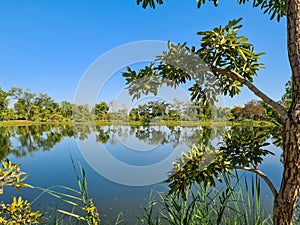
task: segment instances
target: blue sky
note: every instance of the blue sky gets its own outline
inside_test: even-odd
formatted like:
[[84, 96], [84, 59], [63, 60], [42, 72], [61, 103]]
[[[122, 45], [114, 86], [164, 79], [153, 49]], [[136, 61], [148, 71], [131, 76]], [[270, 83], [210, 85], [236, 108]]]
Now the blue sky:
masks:
[[[284, 91], [284, 85], [290, 77], [290, 71], [286, 49], [286, 29], [285, 18], [280, 23], [270, 21], [268, 15], [264, 15], [260, 9], [252, 9], [251, 3], [241, 6], [237, 5], [235, 1], [221, 1], [219, 7], [215, 8], [212, 4], [206, 4], [198, 11], [195, 0], [169, 0], [155, 10], [149, 9], [145, 10], [136, 5], [136, 0], [115, 0], [61, 1], [15, 0], [15, 1], [0, 1], [0, 87], [6, 90], [13, 86], [28, 88], [37, 93], [47, 93], [59, 102], [63, 100], [73, 101], [76, 89], [85, 71], [96, 59], [110, 50], [124, 44], [137, 41], [150, 40], [157, 40], [177, 42], [186, 42], [190, 45], [199, 46], [200, 37], [195, 34], [199, 31], [208, 30], [221, 24], [225, 25], [227, 21], [236, 18], [243, 17], [241, 35], [247, 36], [254, 45], [257, 52], [266, 52], [262, 59], [267, 69], [261, 70], [255, 80], [255, 84], [275, 100], [279, 100]], [[125, 83], [119, 74], [115, 74], [101, 94], [99, 100], [110, 101], [121, 90]], [[233, 99], [226, 98], [226, 105], [231, 106], [238, 104], [242, 105], [255, 97], [244, 88], [243, 93]]]

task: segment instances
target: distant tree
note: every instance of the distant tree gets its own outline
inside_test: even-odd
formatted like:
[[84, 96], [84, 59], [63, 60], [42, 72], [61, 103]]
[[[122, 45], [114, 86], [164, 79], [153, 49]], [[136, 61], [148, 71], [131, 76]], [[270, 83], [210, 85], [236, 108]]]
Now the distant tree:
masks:
[[234, 119], [235, 120], [240, 121], [238, 120], [242, 120], [243, 112], [243, 107], [239, 106], [234, 106], [230, 111]]
[[100, 102], [100, 103], [95, 104], [94, 109], [95, 119], [98, 120], [109, 120], [109, 108], [108, 104], [104, 102]]
[[181, 117], [180, 115], [181, 120], [186, 121], [196, 121], [200, 119], [204, 119], [206, 116], [204, 115], [205, 111], [205, 107], [201, 106], [198, 104], [194, 102], [190, 101], [181, 101], [182, 106], [181, 107]]
[[206, 116], [203, 113], [205, 110], [203, 106], [191, 101], [185, 101], [174, 98], [173, 101], [172, 107], [171, 108], [177, 112], [179, 117], [180, 117], [180, 120], [185, 121], [189, 121], [202, 119]]
[[261, 102], [256, 100], [252, 100], [245, 104], [244, 109], [243, 107], [242, 113], [243, 117], [248, 119], [259, 120], [263, 119], [266, 115], [266, 110], [262, 103]]
[[0, 86], [0, 110], [2, 111], [6, 109], [7, 109], [9, 103], [8, 94], [9, 93], [5, 92]]
[[121, 109], [119, 109], [113, 112], [109, 112], [110, 121], [111, 120], [115, 120], [128, 121], [128, 110], [124, 104], [123, 106], [122, 104]]
[[94, 118], [93, 117], [91, 111], [88, 105], [78, 105], [74, 104], [73, 107], [73, 114], [72, 119], [75, 121], [79, 121], [77, 122], [83, 121], [81, 122], [90, 121]]
[[139, 121], [143, 122], [148, 123], [155, 118], [160, 119], [166, 119], [164, 118], [165, 116], [167, 117], [169, 112], [170, 106], [170, 104], [163, 101], [151, 101], [144, 104], [138, 105], [138, 107], [136, 108], [131, 109], [130, 113], [129, 114], [129, 119], [135, 121]]
[[174, 109], [170, 109], [168, 113], [168, 116], [169, 120], [176, 120], [174, 121], [180, 120], [180, 112]]
[[8, 93], [6, 92], [0, 87], [0, 120], [4, 120], [7, 119], [8, 113], [8, 103], [9, 105]]
[[12, 87], [8, 92], [11, 97], [17, 101], [14, 105], [14, 109], [18, 117], [18, 119], [22, 119], [31, 120], [33, 115], [32, 111], [32, 107], [33, 107], [36, 94], [32, 93], [30, 89], [23, 90], [22, 88]]
[[60, 107], [60, 106], [56, 101], [46, 94], [41, 93], [37, 95], [34, 100], [34, 106], [36, 106], [37, 113], [34, 114], [37, 115], [38, 113], [38, 119], [43, 121], [52, 120], [61, 120], [63, 116], [59, 115]]
[[63, 120], [71, 120], [72, 118], [73, 112], [74, 104], [67, 101], [62, 101], [60, 105], [60, 112], [61, 116], [65, 119]]
[[108, 103], [111, 112], [115, 112], [117, 107], [117, 103], [114, 99], [113, 101], [110, 101], [109, 104]]

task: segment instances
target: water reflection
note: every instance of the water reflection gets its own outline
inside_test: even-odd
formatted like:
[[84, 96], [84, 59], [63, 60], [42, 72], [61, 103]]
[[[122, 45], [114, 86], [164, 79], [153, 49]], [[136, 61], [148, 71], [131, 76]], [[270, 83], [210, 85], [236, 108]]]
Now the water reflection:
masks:
[[[74, 126], [70, 125], [43, 125], [39, 126], [0, 127], [0, 155], [1, 159], [7, 158], [10, 154], [14, 156], [12, 160], [21, 164], [23, 170], [30, 174], [28, 182], [36, 186], [45, 187], [51, 187], [57, 185], [63, 185], [77, 188], [73, 178], [74, 173], [69, 156], [69, 148], [73, 150], [76, 146], [71, 144], [73, 138], [83, 142], [89, 139], [98, 146], [103, 145], [107, 146], [107, 151], [115, 158], [129, 165], [140, 167], [156, 163], [168, 157], [173, 151], [173, 149], [184, 146], [185, 149], [194, 144], [199, 145], [202, 143], [206, 145], [222, 142], [224, 135], [225, 127], [215, 127], [205, 126], [201, 127], [155, 126], [101, 126], [79, 125]], [[150, 193], [152, 190], [153, 186], [135, 187], [120, 185], [109, 181], [92, 170], [82, 158], [79, 152], [76, 150], [71, 152], [72, 156], [79, 161], [87, 171], [88, 181], [90, 192], [94, 201], [102, 214], [112, 215], [114, 216], [120, 212], [128, 212], [129, 218], [141, 206], [147, 205]], [[225, 128], [237, 136], [255, 133], [260, 133], [264, 136], [259, 140], [262, 142], [270, 142], [276, 140], [278, 145], [280, 145], [280, 129], [273, 127], [247, 127], [236, 126]], [[270, 178], [275, 181], [275, 185], [280, 185], [276, 181], [281, 173], [274, 164], [274, 157], [265, 160], [266, 167], [262, 168], [265, 173], [272, 175]], [[26, 199], [33, 200], [40, 194], [37, 190], [34, 194], [32, 190], [24, 190], [22, 192]], [[41, 205], [46, 205], [57, 200], [44, 195], [38, 202]], [[147, 152], [136, 151], [132, 148], [126, 148], [126, 146], [131, 147], [138, 144], [136, 143], [140, 143], [139, 150], [144, 149], [155, 149]], [[155, 190], [163, 191], [167, 191], [167, 187], [157, 184]], [[135, 179], [138, 177], [126, 174], [129, 178]], [[269, 204], [273, 199], [269, 197], [271, 200], [265, 199], [263, 200]], [[263, 193], [262, 197], [270, 194], [265, 187], [267, 193]], [[115, 167], [110, 165], [112, 168], [109, 172], [114, 172]], [[164, 170], [164, 174], [170, 170]], [[102, 162], [105, 166], [106, 161]], [[149, 179], [148, 174], [145, 178]], [[43, 151], [48, 153], [44, 155]], [[15, 194], [12, 192], [6, 194]], [[158, 146], [162, 148], [156, 148]]]
[[[222, 141], [224, 131], [224, 127], [213, 127], [208, 126], [192, 127], [182, 127], [174, 126], [170, 127], [160, 126], [114, 126], [66, 125], [39, 125], [40, 126], [22, 126], [0, 127], [0, 144], [1, 148], [0, 155], [0, 159], [5, 159], [10, 153], [16, 157], [25, 157], [32, 154], [37, 151], [50, 151], [53, 147], [59, 143], [65, 138], [74, 138], [82, 141], [88, 138], [90, 134], [95, 133], [96, 137], [95, 141], [104, 144], [117, 145], [119, 142], [124, 143], [135, 141], [149, 146], [163, 146], [169, 144], [174, 148], [183, 144], [187, 146], [203, 144], [207, 146], [212, 144], [212, 140]], [[272, 137], [274, 139], [277, 146], [281, 146], [281, 129], [274, 127], [250, 127], [235, 126], [226, 128], [235, 134], [256, 133], [261, 133], [265, 137], [260, 141], [266, 141]]]

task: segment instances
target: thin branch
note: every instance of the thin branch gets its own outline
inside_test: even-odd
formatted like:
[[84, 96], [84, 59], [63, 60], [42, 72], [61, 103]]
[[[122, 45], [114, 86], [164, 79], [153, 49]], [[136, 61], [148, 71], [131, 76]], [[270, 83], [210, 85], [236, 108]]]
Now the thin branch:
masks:
[[277, 191], [270, 179], [261, 171], [257, 169], [255, 169], [248, 167], [236, 166], [233, 168], [237, 169], [253, 172], [260, 176], [266, 183], [269, 187], [271, 191], [273, 194], [273, 195], [275, 199], [278, 194]]
[[228, 70], [214, 68], [210, 69], [214, 72], [217, 72], [226, 76], [234, 80], [238, 81], [248, 87], [248, 89], [252, 91], [255, 95], [261, 98], [261, 99], [272, 107], [279, 113], [283, 120], [285, 120], [288, 118], [288, 114], [284, 107], [275, 101], [273, 100], [261, 91], [254, 85], [249, 81], [247, 80], [242, 76], [238, 73], [232, 70], [228, 71]]

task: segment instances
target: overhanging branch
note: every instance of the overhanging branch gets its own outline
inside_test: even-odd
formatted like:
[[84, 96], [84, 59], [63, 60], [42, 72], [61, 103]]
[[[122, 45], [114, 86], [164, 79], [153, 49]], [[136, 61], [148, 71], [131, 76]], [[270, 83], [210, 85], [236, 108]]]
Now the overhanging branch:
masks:
[[255, 173], [261, 177], [266, 183], [269, 187], [274, 197], [275, 199], [277, 195], [278, 194], [276, 189], [270, 179], [261, 171], [257, 169], [255, 169], [248, 167], [236, 166], [233, 168], [238, 169], [248, 171]]
[[287, 111], [285, 110], [283, 106], [282, 106], [278, 103], [269, 97], [261, 91], [254, 85], [249, 81], [247, 80], [242, 76], [238, 73], [232, 70], [228, 71], [228, 70], [213, 68], [212, 67], [212, 72], [217, 72], [226, 76], [234, 80], [238, 81], [242, 84], [248, 87], [248, 89], [252, 91], [255, 95], [261, 98], [264, 102], [268, 104], [272, 107], [279, 113], [283, 120], [287, 119], [288, 115]]

